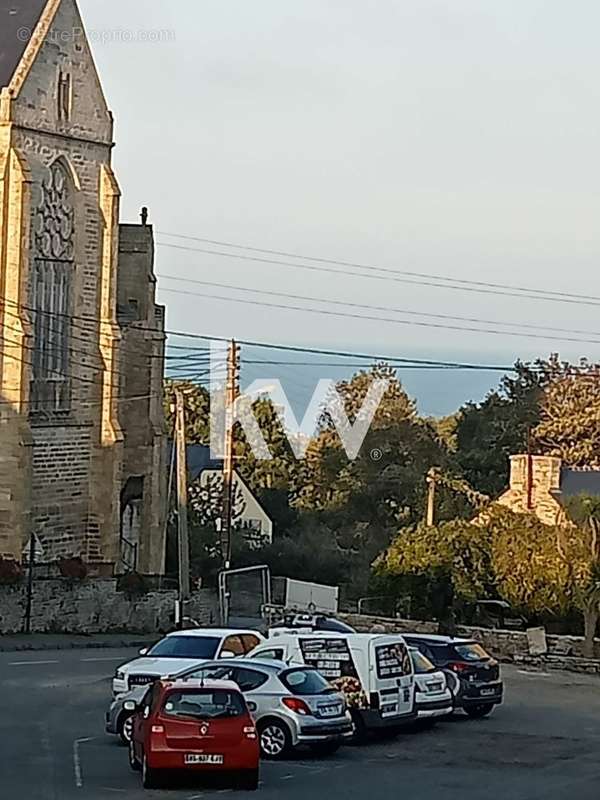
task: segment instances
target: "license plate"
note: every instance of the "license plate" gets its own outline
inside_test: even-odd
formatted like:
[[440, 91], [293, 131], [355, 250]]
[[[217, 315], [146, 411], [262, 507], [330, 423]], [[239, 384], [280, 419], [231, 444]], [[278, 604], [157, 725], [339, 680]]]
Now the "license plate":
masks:
[[331, 705], [329, 706], [323, 706], [319, 707], [320, 717], [333, 717], [339, 715], [341, 709], [339, 705]]
[[496, 690], [493, 688], [487, 688], [485, 689], [481, 689], [480, 691], [480, 695], [483, 696], [490, 696], [496, 694]]
[[186, 754], [184, 760], [186, 765], [193, 765], [204, 764], [219, 765], [224, 763], [224, 756], [219, 754]]

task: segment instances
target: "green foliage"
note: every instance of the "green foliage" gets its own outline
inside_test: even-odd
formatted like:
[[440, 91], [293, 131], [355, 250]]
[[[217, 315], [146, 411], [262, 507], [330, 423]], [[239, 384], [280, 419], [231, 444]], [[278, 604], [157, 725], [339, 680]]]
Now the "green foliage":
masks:
[[499, 389], [490, 393], [482, 403], [468, 403], [461, 408], [456, 429], [456, 461], [468, 482], [479, 491], [496, 498], [508, 485], [509, 456], [527, 451], [528, 433], [539, 421], [539, 402], [546, 377], [545, 362], [538, 361], [533, 365], [516, 362], [514, 376], [505, 376], [502, 380]]
[[600, 366], [583, 359], [575, 366], [565, 362], [560, 362], [555, 355], [548, 363], [547, 373], [550, 377], [545, 386], [541, 397], [539, 422], [533, 432], [537, 449], [544, 454], [560, 456], [567, 465], [583, 467], [600, 467]]
[[210, 412], [210, 397], [208, 389], [189, 381], [177, 381], [166, 379], [164, 385], [164, 406], [167, 428], [172, 438], [175, 424], [174, 393], [175, 387], [182, 389], [185, 395], [186, 417], [186, 439], [188, 443], [206, 445], [210, 444], [210, 430], [209, 426]]
[[430, 528], [423, 524], [402, 529], [386, 552], [380, 558], [374, 567], [381, 574], [422, 576], [439, 585], [449, 587], [448, 595], [465, 600], [473, 600], [486, 595], [492, 584], [491, 562], [487, 531], [483, 527], [461, 520], [453, 520]]

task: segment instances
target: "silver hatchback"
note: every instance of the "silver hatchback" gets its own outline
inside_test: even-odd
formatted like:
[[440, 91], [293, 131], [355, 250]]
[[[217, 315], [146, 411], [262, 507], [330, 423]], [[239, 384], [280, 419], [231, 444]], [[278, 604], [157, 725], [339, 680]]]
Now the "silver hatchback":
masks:
[[[276, 759], [284, 758], [300, 745], [307, 745], [317, 753], [322, 755], [334, 753], [346, 738], [352, 735], [352, 723], [343, 695], [332, 687], [315, 668], [306, 666], [290, 666], [281, 661], [254, 659], [236, 658], [203, 663], [195, 668], [190, 668], [168, 677], [180, 680], [209, 678], [233, 680], [241, 688], [259, 731], [261, 753], [265, 758]], [[130, 710], [141, 701], [139, 691], [122, 695], [114, 701], [110, 714], [111, 719], [117, 718], [126, 708]]]

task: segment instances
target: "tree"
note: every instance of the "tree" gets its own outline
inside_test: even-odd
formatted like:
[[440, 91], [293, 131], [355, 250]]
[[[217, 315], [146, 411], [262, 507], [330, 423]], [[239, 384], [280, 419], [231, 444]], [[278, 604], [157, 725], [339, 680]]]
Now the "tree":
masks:
[[451, 630], [453, 626], [455, 605], [463, 601], [472, 601], [487, 595], [493, 586], [493, 579], [489, 541], [486, 530], [482, 527], [463, 520], [455, 520], [431, 527], [421, 524], [402, 529], [387, 550], [377, 561], [374, 566], [379, 577], [396, 578], [416, 577], [431, 595], [431, 605], [445, 616]]
[[568, 570], [557, 549], [557, 531], [555, 527], [544, 525], [534, 514], [517, 514], [504, 507], [494, 505], [484, 515], [484, 524], [489, 538], [494, 587], [498, 595], [514, 607], [519, 608], [530, 614], [537, 614], [545, 612], [566, 612], [570, 605]]
[[567, 510], [573, 526], [564, 526], [557, 530], [557, 549], [568, 573], [573, 604], [583, 613], [584, 622], [584, 654], [590, 658], [594, 658], [594, 641], [600, 616], [600, 497], [583, 495], [570, 499], [567, 504]]
[[[205, 583], [213, 584], [219, 571], [223, 566], [220, 536], [216, 522], [222, 518], [223, 488], [223, 480], [221, 475], [211, 475], [204, 483], [199, 479], [188, 487], [188, 520], [190, 551], [190, 573], [195, 578], [201, 578]], [[169, 515], [167, 531], [167, 574], [176, 574], [178, 562], [177, 529], [177, 510], [173, 509]], [[240, 489], [236, 487], [233, 496], [232, 515], [234, 540], [244, 539], [242, 549], [246, 546], [244, 534], [240, 529], [240, 518], [244, 511], [245, 505]]]
[[337, 386], [352, 422], [372, 382], [380, 378], [388, 379], [389, 386], [377, 410], [357, 458], [352, 461], [348, 459], [331, 419], [327, 416], [322, 420], [321, 430], [308, 449], [306, 458], [299, 468], [298, 487], [293, 502], [298, 508], [326, 511], [336, 515], [337, 527], [349, 524], [368, 524], [392, 532], [400, 525], [419, 519], [423, 512], [426, 488], [425, 475], [432, 465], [445, 465], [448, 460], [447, 453], [430, 424], [418, 418], [414, 403], [403, 389], [393, 370], [379, 364], [369, 372], [360, 372], [349, 381], [342, 382]]
[[546, 362], [538, 361], [532, 365], [517, 361], [514, 368], [514, 375], [503, 376], [498, 390], [491, 391], [482, 403], [466, 403], [460, 411], [456, 429], [456, 460], [467, 481], [478, 490], [493, 497], [497, 496], [508, 486], [509, 456], [527, 451], [529, 433], [539, 420], [539, 403], [543, 386], [547, 379], [547, 371], [544, 367]]
[[583, 359], [577, 365], [561, 362], [555, 354], [547, 364], [547, 378], [540, 400], [539, 421], [533, 432], [536, 449], [541, 453], [558, 456], [568, 465], [587, 468], [600, 466], [600, 365]]

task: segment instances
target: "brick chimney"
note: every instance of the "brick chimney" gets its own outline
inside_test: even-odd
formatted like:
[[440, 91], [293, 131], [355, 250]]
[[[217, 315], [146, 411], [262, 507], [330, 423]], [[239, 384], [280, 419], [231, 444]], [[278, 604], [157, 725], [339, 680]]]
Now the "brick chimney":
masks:
[[[526, 494], [528, 490], [528, 481], [531, 476], [533, 502], [543, 494], [556, 492], [560, 491], [561, 461], [560, 457], [519, 454], [510, 457], [510, 489], [516, 492]], [[531, 459], [531, 468], [528, 467], [528, 459]]]

